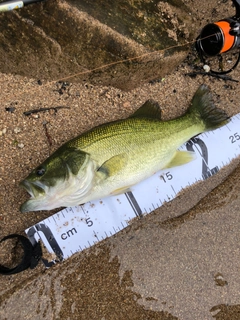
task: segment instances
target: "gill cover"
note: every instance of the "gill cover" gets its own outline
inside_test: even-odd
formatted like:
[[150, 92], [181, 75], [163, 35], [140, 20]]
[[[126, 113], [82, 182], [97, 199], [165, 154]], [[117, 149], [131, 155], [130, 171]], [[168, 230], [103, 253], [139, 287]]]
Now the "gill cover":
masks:
[[81, 196], [87, 192], [91, 187], [94, 173], [95, 165], [90, 159], [90, 155], [73, 147], [68, 147], [64, 145], [54, 153], [41, 164], [41, 165], [31, 172], [27, 178], [20, 182], [20, 185], [25, 188], [30, 195], [32, 197], [21, 206], [20, 211], [23, 212], [41, 210], [49, 210], [53, 208], [67, 204], [74, 205], [74, 203], [81, 199]]

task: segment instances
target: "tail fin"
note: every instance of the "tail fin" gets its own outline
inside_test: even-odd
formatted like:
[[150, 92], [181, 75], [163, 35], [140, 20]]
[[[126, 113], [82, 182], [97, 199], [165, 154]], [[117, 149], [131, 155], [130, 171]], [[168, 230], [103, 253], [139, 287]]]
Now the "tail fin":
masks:
[[205, 131], [213, 130], [226, 124], [229, 122], [229, 118], [225, 111], [218, 108], [214, 105], [209, 89], [206, 85], [201, 85], [196, 92], [193, 98], [190, 106], [187, 112], [188, 113], [192, 114], [192, 117], [193, 115], [195, 121], [202, 121], [205, 127]]

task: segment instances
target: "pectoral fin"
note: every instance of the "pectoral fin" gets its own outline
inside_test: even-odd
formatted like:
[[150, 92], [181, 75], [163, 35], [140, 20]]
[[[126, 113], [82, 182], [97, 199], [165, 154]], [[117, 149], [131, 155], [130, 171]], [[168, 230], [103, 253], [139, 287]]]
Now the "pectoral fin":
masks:
[[195, 159], [196, 157], [195, 153], [190, 151], [176, 151], [176, 153], [172, 160], [165, 166], [165, 168], [169, 168], [182, 165], [187, 163]]
[[119, 155], [113, 156], [113, 157], [107, 160], [98, 168], [98, 172], [99, 172], [103, 173], [107, 178], [116, 174], [123, 169], [127, 162], [127, 157], [125, 154], [121, 154]]

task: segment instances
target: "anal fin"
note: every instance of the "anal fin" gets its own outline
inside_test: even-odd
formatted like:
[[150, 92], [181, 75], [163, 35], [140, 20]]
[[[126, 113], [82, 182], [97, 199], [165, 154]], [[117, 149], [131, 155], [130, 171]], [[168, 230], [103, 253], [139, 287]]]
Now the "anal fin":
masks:
[[174, 157], [172, 159], [165, 167], [165, 168], [169, 168], [179, 166], [187, 163], [190, 162], [196, 158], [196, 156], [194, 152], [188, 151], [179, 151], [177, 150]]

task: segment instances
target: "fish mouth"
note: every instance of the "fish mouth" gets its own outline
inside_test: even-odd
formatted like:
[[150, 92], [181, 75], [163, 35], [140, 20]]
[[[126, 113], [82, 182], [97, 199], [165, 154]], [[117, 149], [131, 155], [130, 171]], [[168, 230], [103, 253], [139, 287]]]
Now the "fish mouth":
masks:
[[41, 204], [46, 196], [47, 188], [42, 182], [37, 181], [31, 182], [27, 180], [24, 180], [20, 182], [20, 186], [24, 188], [29, 194], [31, 196], [29, 200], [25, 201], [21, 206], [20, 209], [21, 213], [25, 213], [26, 212], [40, 210], [39, 208], [39, 204]]
[[31, 197], [32, 198], [37, 198], [45, 195], [46, 191], [46, 186], [42, 183], [39, 181], [31, 182], [27, 180], [24, 180], [20, 182], [20, 186], [24, 188], [29, 194]]

